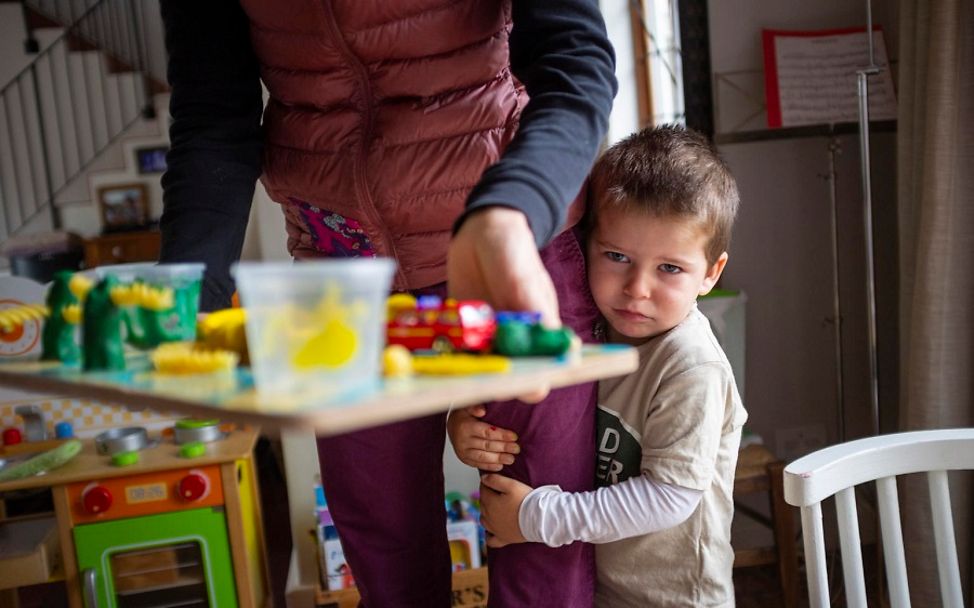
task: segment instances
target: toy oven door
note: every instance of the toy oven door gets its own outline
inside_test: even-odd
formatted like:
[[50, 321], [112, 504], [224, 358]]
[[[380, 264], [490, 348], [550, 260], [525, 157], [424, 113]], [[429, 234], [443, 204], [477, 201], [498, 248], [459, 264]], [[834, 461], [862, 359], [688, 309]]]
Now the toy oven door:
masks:
[[158, 608], [173, 606], [190, 608], [236, 606], [236, 595], [224, 512], [218, 508], [206, 508], [75, 526], [73, 531], [86, 608]]

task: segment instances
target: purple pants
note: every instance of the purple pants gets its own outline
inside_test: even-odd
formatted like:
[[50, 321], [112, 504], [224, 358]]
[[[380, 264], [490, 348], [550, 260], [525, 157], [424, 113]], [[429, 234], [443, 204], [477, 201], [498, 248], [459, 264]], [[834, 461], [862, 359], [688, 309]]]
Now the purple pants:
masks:
[[[442, 457], [445, 440], [445, 413], [318, 440], [323, 486], [351, 569], [362, 596], [362, 605], [372, 608], [396, 607], [445, 608], [451, 606], [451, 573], [449, 549], [445, 529], [444, 482]], [[517, 432], [523, 452], [504, 473], [531, 485], [557, 484], [567, 491], [592, 490], [594, 478], [594, 431], [595, 383], [555, 390], [543, 403], [528, 405], [518, 402], [491, 403], [485, 420]], [[578, 543], [556, 549], [532, 542], [489, 551], [489, 604], [493, 607], [591, 607], [595, 581], [594, 552], [590, 545]], [[569, 231], [556, 238], [540, 253], [556, 287], [564, 323], [574, 329], [584, 341], [590, 341], [597, 312], [588, 289], [583, 255], [576, 235]]]

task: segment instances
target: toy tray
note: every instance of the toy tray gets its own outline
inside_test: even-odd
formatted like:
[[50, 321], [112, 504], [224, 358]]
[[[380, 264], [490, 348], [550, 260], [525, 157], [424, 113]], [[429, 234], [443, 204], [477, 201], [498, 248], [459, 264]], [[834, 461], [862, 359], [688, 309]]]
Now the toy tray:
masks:
[[577, 360], [547, 357], [513, 359], [511, 371], [501, 374], [483, 374], [459, 376], [418, 376], [382, 379], [374, 386], [348, 393], [312, 394], [286, 398], [262, 396], [255, 389], [249, 368], [240, 368], [231, 373], [196, 375], [164, 375], [153, 371], [147, 355], [139, 352], [128, 355], [125, 372], [87, 372], [55, 362], [15, 361], [0, 363], [0, 385], [28, 391], [92, 399], [140, 410], [145, 408], [194, 416], [217, 417], [225, 421], [254, 424], [267, 429], [298, 428], [315, 431], [318, 435], [331, 435], [426, 415], [476, 403], [510, 399], [530, 393], [545, 385], [555, 388], [621, 375], [633, 371], [639, 362], [635, 348], [619, 345], [586, 345]]

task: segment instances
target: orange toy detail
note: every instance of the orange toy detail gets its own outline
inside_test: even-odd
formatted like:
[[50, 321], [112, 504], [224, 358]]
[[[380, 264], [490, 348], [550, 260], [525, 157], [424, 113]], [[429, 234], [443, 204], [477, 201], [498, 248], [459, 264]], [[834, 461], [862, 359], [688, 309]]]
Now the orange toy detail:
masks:
[[[224, 502], [219, 466], [212, 465], [168, 471], [74, 483], [68, 486], [68, 495], [71, 507], [71, 517], [76, 524], [171, 512], [182, 510], [221, 506]], [[190, 489], [188, 497], [181, 496], [180, 485]]]

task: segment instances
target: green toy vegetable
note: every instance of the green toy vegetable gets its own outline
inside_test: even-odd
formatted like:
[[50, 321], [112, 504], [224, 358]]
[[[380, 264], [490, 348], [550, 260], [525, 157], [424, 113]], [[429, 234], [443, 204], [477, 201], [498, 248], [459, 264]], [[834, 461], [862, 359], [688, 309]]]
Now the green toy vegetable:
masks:
[[78, 439], [72, 439], [57, 447], [39, 454], [23, 462], [17, 463], [0, 470], [0, 482], [10, 481], [23, 478], [48, 471], [59, 467], [67, 463], [80, 453], [82, 445]]

